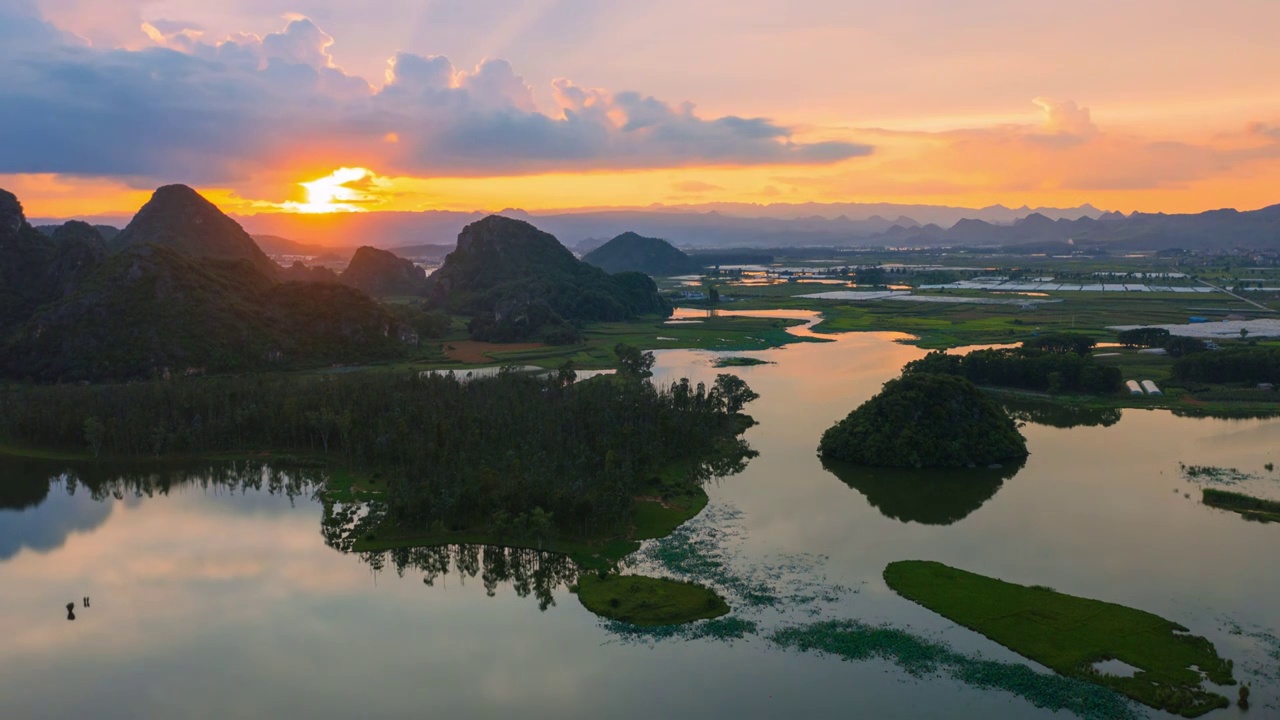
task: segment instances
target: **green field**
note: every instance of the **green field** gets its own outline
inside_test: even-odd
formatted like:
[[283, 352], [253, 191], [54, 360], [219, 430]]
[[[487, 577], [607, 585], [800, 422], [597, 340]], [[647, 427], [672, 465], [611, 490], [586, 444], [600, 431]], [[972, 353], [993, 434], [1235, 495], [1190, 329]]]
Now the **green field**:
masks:
[[640, 626], [659, 626], [683, 624], [697, 620], [719, 617], [731, 611], [728, 604], [713, 591], [697, 584], [667, 579], [630, 575], [600, 575], [588, 573], [580, 576], [577, 591], [580, 602], [590, 611], [603, 617]]
[[[1027, 587], [952, 568], [937, 562], [905, 561], [890, 563], [883, 572], [886, 583], [899, 594], [935, 612], [1061, 674], [1088, 680], [1109, 687], [1149, 706], [1192, 718], [1229, 705], [1227, 698], [1201, 688], [1202, 670], [1214, 684], [1235, 685], [1231, 661], [1219, 657], [1213, 645], [1203, 638], [1187, 634], [1187, 629], [1150, 613], [1110, 603], [1067, 595], [1044, 587]], [[1139, 669], [1131, 678], [1100, 673], [1092, 666], [1105, 660], [1118, 660]]]

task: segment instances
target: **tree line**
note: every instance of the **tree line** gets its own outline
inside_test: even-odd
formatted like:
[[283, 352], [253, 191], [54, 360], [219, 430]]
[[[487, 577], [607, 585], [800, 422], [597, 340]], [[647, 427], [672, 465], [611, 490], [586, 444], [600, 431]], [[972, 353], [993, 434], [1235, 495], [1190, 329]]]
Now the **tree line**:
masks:
[[388, 514], [397, 524], [468, 529], [540, 511], [551, 531], [585, 535], [617, 528], [629, 518], [633, 500], [664, 466], [676, 461], [703, 459], [725, 449], [741, 451], [742, 409], [755, 395], [737, 376], [721, 375], [711, 387], [682, 381], [660, 387], [629, 377], [602, 377], [574, 384], [571, 371], [544, 378], [506, 371], [491, 379], [464, 382], [451, 376], [367, 372], [330, 375], [263, 375], [199, 378], [141, 384], [78, 386], [6, 386], [0, 389], [0, 440], [17, 445], [88, 449], [96, 455], [153, 456], [265, 451], [327, 455], [373, 477], [385, 478]]
[[1280, 348], [1270, 347], [1245, 347], [1212, 352], [1188, 354], [1175, 361], [1172, 371], [1175, 379], [1186, 381], [1209, 383], [1280, 383]]
[[936, 351], [906, 365], [903, 371], [904, 376], [923, 373], [951, 374], [961, 376], [978, 385], [1009, 387], [1051, 393], [1111, 394], [1122, 387], [1123, 374], [1119, 368], [1097, 364], [1088, 356], [1071, 352], [1056, 352], [1032, 348], [1016, 348], [979, 350], [963, 355], [951, 355], [941, 351]]

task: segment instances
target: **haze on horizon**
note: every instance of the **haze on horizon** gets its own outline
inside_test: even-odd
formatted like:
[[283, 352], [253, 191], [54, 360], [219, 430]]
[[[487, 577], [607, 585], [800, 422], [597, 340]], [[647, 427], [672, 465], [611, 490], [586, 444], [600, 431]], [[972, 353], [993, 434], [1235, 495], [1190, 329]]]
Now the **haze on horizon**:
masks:
[[192, 184], [229, 213], [444, 209], [555, 208], [720, 202], [884, 202], [965, 206], [1093, 206], [1122, 211], [1195, 212], [1222, 207], [1251, 209], [1280, 202], [1280, 50], [1270, 37], [1280, 22], [1280, 4], [1250, 0], [1082, 1], [1055, 5], [993, 0], [961, 4], [930, 0], [881, 3], [814, 0], [798, 7], [776, 0], [622, 3], [585, 0], [387, 0], [375, 12], [330, 0], [117, 0], [0, 0], [1, 133], [10, 140], [0, 151], [0, 185], [20, 196], [30, 217], [133, 213], [158, 184]]

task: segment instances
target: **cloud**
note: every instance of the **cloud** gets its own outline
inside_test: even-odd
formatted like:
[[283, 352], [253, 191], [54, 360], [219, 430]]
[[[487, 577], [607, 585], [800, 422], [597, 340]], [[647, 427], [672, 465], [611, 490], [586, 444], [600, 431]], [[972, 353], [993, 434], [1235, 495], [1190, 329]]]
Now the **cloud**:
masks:
[[0, 174], [50, 173], [127, 178], [139, 184], [179, 181], [205, 184], [241, 182], [257, 174], [305, 164], [313, 169], [358, 165], [414, 176], [502, 176], [556, 171], [667, 168], [707, 165], [827, 164], [871, 153], [870, 146], [841, 142], [796, 142], [791, 129], [762, 118], [698, 116], [692, 104], [674, 105], [644, 94], [584, 88], [560, 79], [552, 87], [553, 111], [539, 110], [533, 89], [505, 59], [487, 59], [471, 69], [456, 69], [446, 57], [399, 53], [390, 60], [381, 88], [338, 67], [329, 51], [335, 40], [307, 17], [293, 18], [282, 31], [263, 36], [240, 34], [214, 41], [196, 24], [157, 20], [142, 27], [153, 46], [136, 50], [92, 48], [41, 20], [27, 1], [0, 0], [0, 93], [9, 111], [0, 114], [0, 137], [23, 139], [0, 148]]
[[1073, 101], [1059, 102], [1040, 97], [1032, 101], [1043, 110], [1044, 116], [1041, 128], [1048, 133], [1081, 137], [1089, 137], [1095, 135], [1098, 131], [1097, 127], [1093, 122], [1088, 108], [1081, 108]]

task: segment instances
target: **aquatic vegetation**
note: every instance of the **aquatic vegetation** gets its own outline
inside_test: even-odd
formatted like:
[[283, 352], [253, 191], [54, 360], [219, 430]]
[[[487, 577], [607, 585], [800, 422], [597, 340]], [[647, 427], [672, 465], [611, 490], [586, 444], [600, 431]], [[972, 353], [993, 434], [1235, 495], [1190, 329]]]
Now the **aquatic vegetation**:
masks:
[[1065, 710], [1087, 720], [1135, 720], [1142, 716], [1135, 708], [1110, 690], [1076, 678], [1040, 673], [1023, 664], [994, 661], [958, 653], [945, 644], [924, 639], [899, 628], [869, 625], [855, 620], [832, 620], [781, 629], [768, 636], [769, 640], [784, 648], [829, 654], [851, 661], [878, 659], [890, 661], [914, 677], [921, 678], [941, 674], [974, 687], [1006, 691], [1025, 699], [1037, 707], [1055, 710]]
[[1248, 520], [1267, 522], [1280, 521], [1280, 502], [1258, 498], [1240, 493], [1210, 488], [1203, 488], [1202, 493], [1202, 501], [1205, 505], [1237, 513]]
[[737, 523], [743, 515], [732, 507], [713, 506], [694, 520], [640, 551], [638, 561], [653, 563], [668, 572], [717, 587], [734, 603], [735, 613], [717, 619], [677, 626], [643, 628], [610, 621], [604, 627], [625, 642], [710, 639], [732, 642], [756, 635], [782, 648], [835, 655], [851, 661], [879, 659], [889, 660], [917, 679], [940, 673], [972, 687], [1012, 693], [1039, 707], [1070, 712], [1086, 720], [1135, 720], [1143, 716], [1131, 704], [1112, 690], [1083, 679], [1043, 673], [1019, 663], [1000, 662], [956, 652], [946, 644], [925, 639], [903, 628], [870, 625], [850, 619], [823, 619], [807, 624], [765, 628], [757, 618], [742, 618], [741, 614], [777, 613], [784, 617], [797, 611], [822, 615], [828, 605], [859, 591], [825, 581], [820, 572], [821, 556], [801, 555], [780, 557], [762, 567], [739, 562], [730, 544], [742, 534]]
[[730, 611], [729, 605], [713, 591], [694, 583], [635, 575], [593, 574], [587, 573], [578, 578], [577, 592], [580, 602], [590, 611], [603, 617], [639, 626], [676, 625], [723, 616]]
[[728, 357], [720, 357], [715, 360], [713, 366], [719, 368], [756, 366], [775, 363], [758, 358], [741, 356], [730, 356]]
[[1229, 468], [1210, 466], [1187, 465], [1180, 462], [1179, 466], [1182, 476], [1189, 481], [1223, 485], [1236, 485], [1251, 480], [1258, 479], [1258, 475], [1242, 472], [1235, 468]]
[[[1201, 689], [1202, 672], [1217, 685], [1235, 685], [1231, 661], [1219, 657], [1212, 643], [1201, 637], [1185, 634], [1188, 629], [1150, 613], [1110, 603], [1071, 596], [1043, 588], [1023, 586], [926, 561], [902, 561], [888, 564], [884, 573], [886, 583], [899, 594], [1064, 675], [1103, 684], [1149, 706], [1192, 717], [1229, 705], [1227, 698]], [[1091, 668], [1097, 662], [1114, 658], [1140, 669], [1133, 677], [1102, 676]]]
[[676, 625], [642, 626], [612, 620], [605, 622], [605, 628], [612, 634], [627, 642], [647, 642], [674, 639], [688, 641], [707, 639], [725, 642], [732, 642], [759, 634], [758, 622], [731, 615], [712, 619]]

